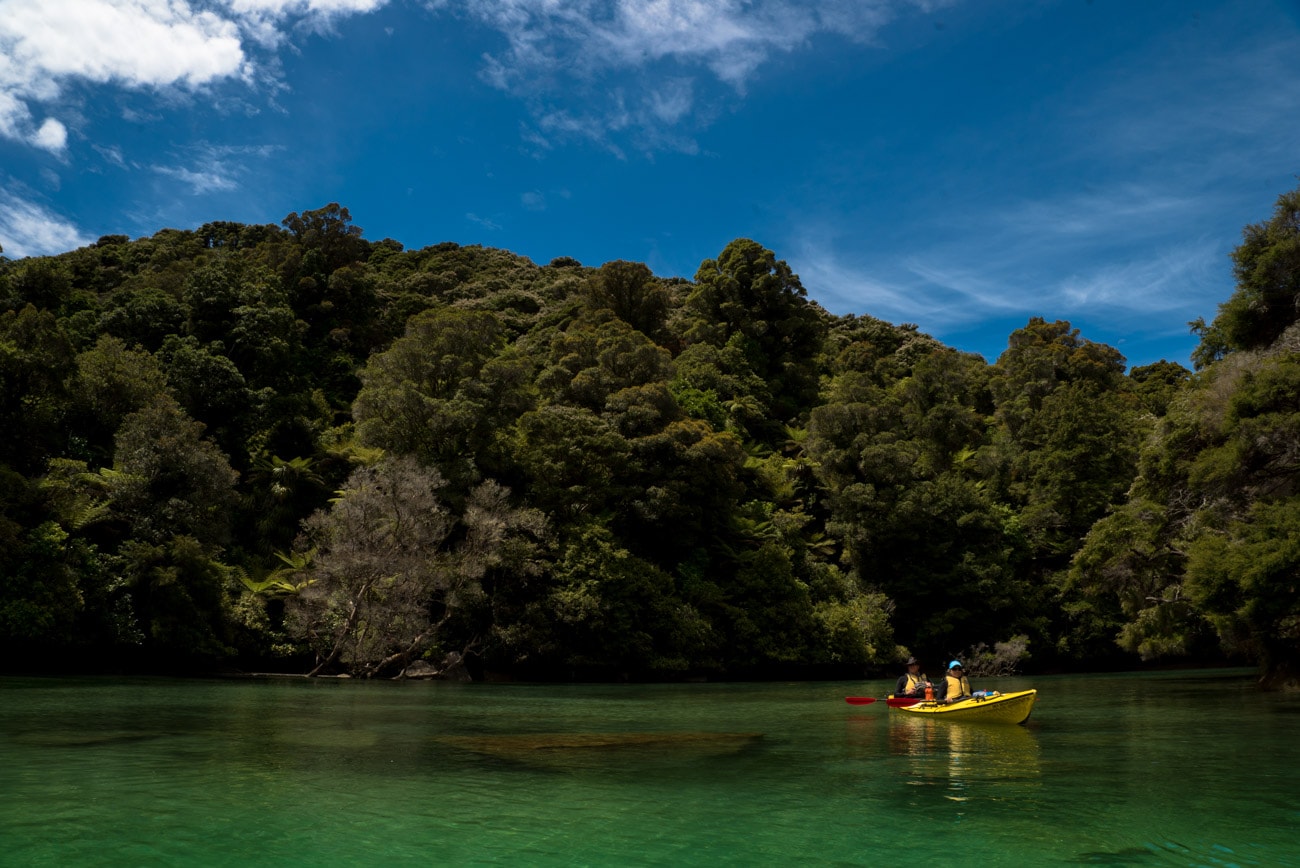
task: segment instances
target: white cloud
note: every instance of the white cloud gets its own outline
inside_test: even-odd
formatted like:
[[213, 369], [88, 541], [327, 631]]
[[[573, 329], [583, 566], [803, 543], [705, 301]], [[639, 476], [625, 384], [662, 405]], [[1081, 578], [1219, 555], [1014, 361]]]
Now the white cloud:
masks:
[[263, 46], [274, 48], [284, 41], [284, 24], [296, 20], [315, 30], [327, 30], [340, 18], [350, 15], [371, 13], [387, 4], [387, 0], [224, 0], [248, 38]]
[[388, 0], [112, 0], [0, 0], [0, 136], [59, 153], [66, 147], [67, 131], [64, 122], [50, 116], [36, 123], [36, 106], [56, 108], [67, 86], [79, 82], [163, 91], [170, 89], [196, 90], [227, 80], [251, 81], [258, 69], [251, 49], [279, 43], [283, 28], [295, 22], [324, 27], [341, 16], [372, 12]]
[[[26, 143], [33, 146], [48, 149], [50, 144], [57, 143], [48, 130], [43, 136], [41, 130], [45, 126], [37, 127], [27, 105], [14, 94], [6, 92], [0, 84], [0, 137], [7, 138]], [[4, 65], [0, 63], [0, 71]]]
[[66, 147], [67, 133], [66, 127], [60, 122], [52, 118], [47, 118], [37, 130], [32, 140], [35, 145], [44, 149], [54, 152], [61, 152]]
[[[743, 93], [746, 83], [771, 56], [805, 47], [818, 34], [834, 34], [861, 42], [872, 41], [885, 24], [907, 11], [930, 10], [933, 0], [424, 0], [428, 9], [462, 15], [502, 34], [506, 46], [484, 58], [483, 79], [527, 100], [544, 149], [553, 138], [591, 140], [621, 155], [624, 147], [696, 151], [693, 139], [672, 129], [701, 118], [702, 84], [710, 82]], [[275, 79], [275, 52], [294, 28], [328, 29], [345, 17], [376, 12], [390, 0], [0, 0], [0, 136], [55, 152], [67, 148], [69, 117], [55, 117], [67, 87], [83, 82], [134, 89], [197, 91], [228, 81], [260, 82]], [[609, 139], [614, 132], [634, 139], [620, 146]], [[564, 108], [581, 101], [580, 115]]]
[[245, 61], [236, 24], [214, 13], [195, 9], [186, 3], [157, 0], [7, 0], [0, 22], [0, 40], [6, 47], [5, 53], [20, 71], [8, 81], [40, 97], [52, 92], [60, 78], [78, 78], [99, 83], [116, 81], [131, 87], [183, 84], [193, 86], [237, 73]]
[[0, 243], [4, 256], [12, 258], [59, 253], [88, 244], [93, 239], [87, 236], [72, 223], [41, 206], [11, 192], [0, 190]]
[[230, 10], [238, 15], [260, 14], [282, 19], [294, 16], [305, 16], [312, 15], [331, 16], [372, 12], [386, 4], [387, 0], [226, 0]]

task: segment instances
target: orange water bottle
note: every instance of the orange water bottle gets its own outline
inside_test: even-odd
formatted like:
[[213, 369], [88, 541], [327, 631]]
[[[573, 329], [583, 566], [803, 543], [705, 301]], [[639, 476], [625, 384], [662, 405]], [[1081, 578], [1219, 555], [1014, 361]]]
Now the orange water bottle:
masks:
[[925, 689], [925, 697], [926, 701], [933, 701], [934, 697], [934, 693], [932, 684], [927, 681]]

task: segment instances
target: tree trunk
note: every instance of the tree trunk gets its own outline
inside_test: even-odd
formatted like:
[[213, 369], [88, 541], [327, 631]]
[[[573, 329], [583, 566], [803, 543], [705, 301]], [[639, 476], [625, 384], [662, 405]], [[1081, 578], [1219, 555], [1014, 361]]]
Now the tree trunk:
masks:
[[428, 643], [451, 617], [452, 610], [448, 609], [439, 621], [430, 625], [420, 633], [403, 649], [385, 658], [367, 670], [367, 676], [376, 675], [398, 664], [403, 668], [409, 663], [410, 659]]
[[341, 655], [343, 644], [350, 635], [359, 617], [361, 609], [360, 602], [368, 591], [373, 582], [368, 582], [353, 600], [347, 621], [336, 635], [335, 643], [329, 655], [308, 673], [308, 677], [316, 677], [323, 669], [334, 664]]

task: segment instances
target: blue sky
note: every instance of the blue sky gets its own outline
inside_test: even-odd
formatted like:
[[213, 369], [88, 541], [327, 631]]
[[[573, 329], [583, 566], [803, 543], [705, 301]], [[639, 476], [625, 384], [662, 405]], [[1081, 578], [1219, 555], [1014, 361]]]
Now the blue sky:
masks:
[[219, 219], [265, 223], [337, 200], [372, 240], [390, 236], [413, 248], [448, 240], [507, 248], [543, 263], [563, 254], [593, 266], [614, 258], [645, 261], [659, 274], [689, 276], [734, 237], [753, 237], [790, 262], [813, 298], [835, 313], [862, 313], [917, 325], [954, 346], [996, 359], [1009, 333], [1033, 315], [1069, 319], [1088, 337], [1115, 345], [1136, 365], [1164, 358], [1186, 362], [1193, 345], [1186, 321], [1212, 314], [1233, 288], [1229, 254], [1244, 224], [1268, 218], [1277, 195], [1296, 186], [1300, 165], [1300, 3], [1295, 0], [819, 0], [0, 0], [0, 244], [9, 258], [67, 250], [111, 232], [139, 236]]

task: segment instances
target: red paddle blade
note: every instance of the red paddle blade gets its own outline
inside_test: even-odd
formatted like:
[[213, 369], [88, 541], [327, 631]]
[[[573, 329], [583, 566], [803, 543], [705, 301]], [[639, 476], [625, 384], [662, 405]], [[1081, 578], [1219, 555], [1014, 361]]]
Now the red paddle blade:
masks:
[[846, 697], [845, 701], [852, 705], [866, 705], [871, 704], [877, 701], [877, 699], [873, 697]]

